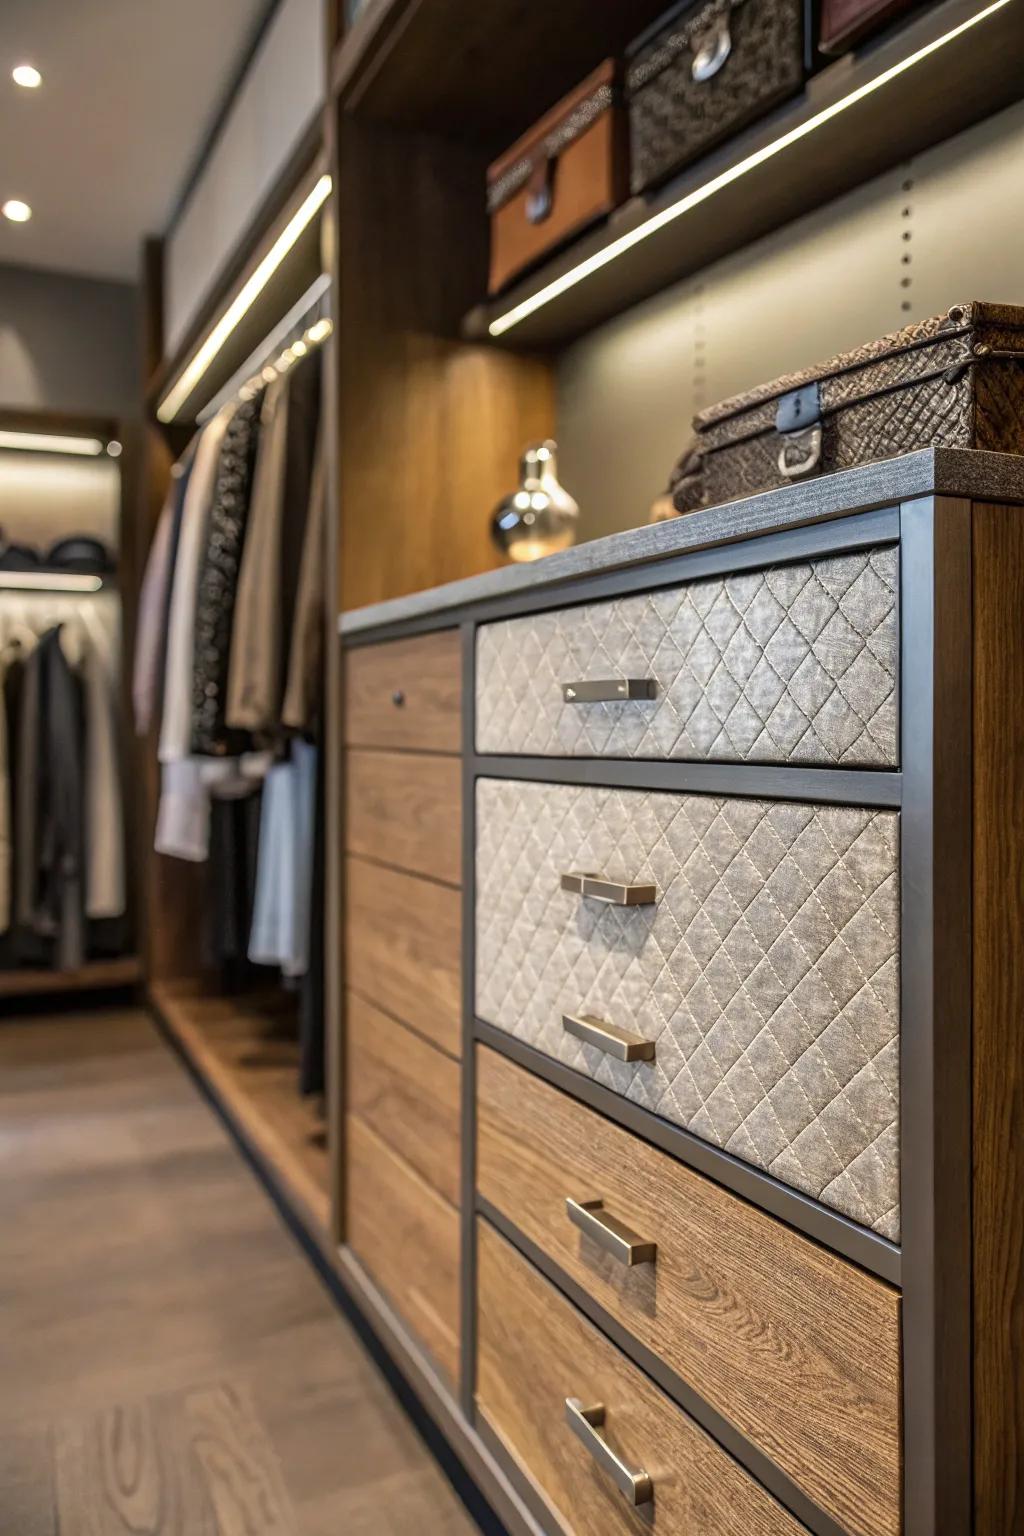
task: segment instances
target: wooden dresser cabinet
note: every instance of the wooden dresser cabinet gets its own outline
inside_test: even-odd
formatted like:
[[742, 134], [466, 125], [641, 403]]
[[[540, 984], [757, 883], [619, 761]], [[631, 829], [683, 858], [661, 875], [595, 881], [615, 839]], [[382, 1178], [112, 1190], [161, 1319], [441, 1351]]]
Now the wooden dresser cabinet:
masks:
[[1024, 1061], [1019, 1032], [1024, 1000], [1024, 623], [1024, 473], [1015, 459], [935, 450], [780, 491], [346, 616], [345, 1239], [384, 1340], [510, 1531], [586, 1536], [1006, 1536], [1023, 1529], [1024, 1371]]

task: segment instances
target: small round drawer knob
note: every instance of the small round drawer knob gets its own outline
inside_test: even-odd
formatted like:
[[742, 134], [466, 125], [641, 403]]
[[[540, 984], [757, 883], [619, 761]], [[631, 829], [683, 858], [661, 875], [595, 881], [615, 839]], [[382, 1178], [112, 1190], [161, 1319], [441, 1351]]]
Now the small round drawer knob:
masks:
[[402, 707], [405, 703], [405, 695], [403, 690], [399, 689], [395, 689], [392, 693], [391, 698], [392, 704], [396, 707]]

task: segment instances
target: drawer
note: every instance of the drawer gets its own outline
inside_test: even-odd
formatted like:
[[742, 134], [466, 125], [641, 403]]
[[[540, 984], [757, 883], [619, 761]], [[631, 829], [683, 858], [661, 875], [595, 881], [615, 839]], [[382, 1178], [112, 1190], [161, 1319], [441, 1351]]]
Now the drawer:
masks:
[[[660, 1531], [667, 1536], [806, 1536], [799, 1524], [703, 1431], [629, 1361], [491, 1227], [478, 1220], [478, 1322], [477, 1405], [486, 1422], [557, 1513], [564, 1530], [579, 1536], [615, 1536], [619, 1533]], [[646, 1473], [651, 1485], [651, 1499], [633, 1508], [599, 1460], [605, 1444], [628, 1470]], [[587, 1408], [604, 1408], [604, 1424], [586, 1445], [566, 1420], [568, 1398]]]
[[459, 631], [450, 630], [419, 637], [346, 650], [344, 666], [344, 738], [347, 746], [457, 753], [461, 751], [461, 650]]
[[[679, 586], [487, 624], [478, 630], [476, 664], [476, 745], [478, 753], [647, 758], [892, 767], [897, 757], [898, 555], [895, 546], [690, 582]], [[579, 681], [592, 685], [569, 701], [563, 690]], [[646, 693], [651, 697], [624, 697], [627, 683]]]
[[346, 1233], [348, 1245], [411, 1330], [454, 1384], [458, 1378], [459, 1330], [459, 1214], [369, 1127], [353, 1114], [346, 1121]]
[[395, 752], [353, 750], [347, 753], [344, 767], [346, 802], [346, 850], [412, 872], [457, 885], [461, 883], [461, 761], [456, 758]]
[[460, 1203], [460, 1072], [457, 1062], [353, 993], [348, 994], [346, 1009], [346, 1092], [348, 1109], [377, 1134], [422, 1177], [454, 1206]]
[[[476, 1009], [479, 1016], [665, 1118], [894, 1240], [899, 1236], [898, 818], [895, 812], [703, 795], [684, 795], [483, 779], [477, 785]], [[618, 895], [656, 896], [649, 905], [620, 906], [562, 888], [562, 875], [589, 870], [629, 888]], [[627, 1033], [631, 1052], [646, 1052], [649, 1059], [619, 1060], [622, 1042], [608, 1038], [604, 1025]], [[580, 1018], [599, 1021], [580, 1037]]]
[[[485, 1047], [477, 1049], [477, 1180], [479, 1192], [628, 1330], [793, 1479], [811, 1499], [855, 1536], [895, 1536], [900, 1527], [900, 1322], [898, 1294]], [[602, 1201], [606, 1215], [657, 1248], [653, 1258], [630, 1265], [602, 1245], [596, 1226], [585, 1232], [568, 1215], [567, 1201]]]
[[461, 1053], [461, 892], [354, 856], [345, 863], [345, 976], [347, 985], [406, 1023], [456, 1057]]

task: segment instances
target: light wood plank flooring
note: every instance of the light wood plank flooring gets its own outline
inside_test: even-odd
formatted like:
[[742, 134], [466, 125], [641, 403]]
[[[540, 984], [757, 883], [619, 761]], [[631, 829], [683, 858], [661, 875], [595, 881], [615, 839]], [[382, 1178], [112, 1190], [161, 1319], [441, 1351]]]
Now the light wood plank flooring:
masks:
[[143, 1013], [128, 1010], [0, 1022], [0, 1533], [4, 1536], [341, 1536], [470, 1536], [475, 1526], [214, 1116]]

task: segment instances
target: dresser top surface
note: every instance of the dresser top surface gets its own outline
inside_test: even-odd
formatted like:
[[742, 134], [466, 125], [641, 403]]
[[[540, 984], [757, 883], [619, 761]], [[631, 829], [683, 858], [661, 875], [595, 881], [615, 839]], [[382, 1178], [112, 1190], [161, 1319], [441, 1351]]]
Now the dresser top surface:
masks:
[[700, 549], [836, 518], [933, 494], [986, 501], [1024, 503], [1024, 456], [931, 447], [897, 458], [862, 466], [699, 511], [661, 523], [645, 525], [573, 547], [530, 564], [508, 566], [343, 613], [339, 620], [339, 632], [346, 638], [415, 621], [441, 620], [468, 606], [552, 587], [581, 578], [647, 564]]

